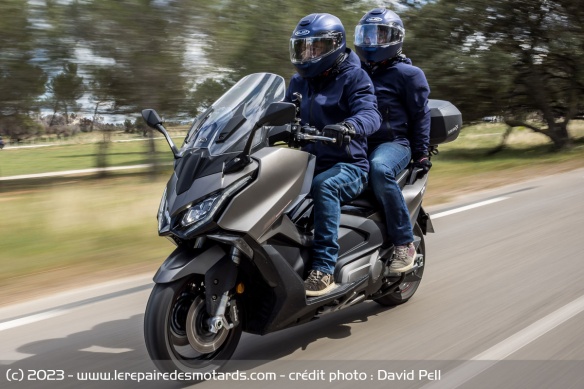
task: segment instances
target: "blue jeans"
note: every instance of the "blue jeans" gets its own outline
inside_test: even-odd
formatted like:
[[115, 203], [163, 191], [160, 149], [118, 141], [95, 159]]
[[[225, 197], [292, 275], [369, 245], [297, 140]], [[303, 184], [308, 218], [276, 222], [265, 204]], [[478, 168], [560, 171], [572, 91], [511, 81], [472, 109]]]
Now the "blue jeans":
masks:
[[371, 151], [369, 156], [370, 166], [370, 174], [371, 186], [378, 201], [383, 208], [385, 216], [387, 231], [387, 238], [386, 243], [390, 243], [396, 245], [403, 245], [413, 242], [413, 235], [409, 212], [402, 193], [396, 181], [397, 175], [409, 164], [411, 157], [411, 152], [408, 147], [392, 142], [388, 142], [381, 144]]
[[329, 274], [333, 274], [339, 251], [338, 234], [340, 223], [340, 214], [341, 202], [350, 201], [359, 195], [367, 184], [367, 173], [355, 166], [345, 163], [338, 163], [331, 168], [319, 174], [313, 178], [311, 192], [314, 203], [314, 237], [312, 269]]

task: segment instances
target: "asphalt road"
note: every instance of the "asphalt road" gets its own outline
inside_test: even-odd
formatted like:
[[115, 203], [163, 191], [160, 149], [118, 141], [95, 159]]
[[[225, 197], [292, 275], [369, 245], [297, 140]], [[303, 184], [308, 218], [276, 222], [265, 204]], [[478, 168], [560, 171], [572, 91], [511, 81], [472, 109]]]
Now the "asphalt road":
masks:
[[[426, 270], [419, 290], [408, 304], [389, 309], [367, 302], [304, 325], [265, 336], [243, 335], [235, 354], [231, 377], [216, 375], [196, 388], [248, 387], [253, 388], [284, 388], [288, 387], [341, 388], [580, 388], [584, 387], [584, 203], [584, 169], [466, 196], [455, 203], [430, 209], [436, 233], [427, 236]], [[147, 380], [156, 371], [147, 354], [142, 337], [143, 313], [151, 286], [150, 275], [145, 275], [118, 282], [94, 286], [19, 305], [0, 309], [0, 387], [16, 388], [47, 387], [186, 387], [186, 383], [172, 384], [161, 379]], [[111, 382], [83, 380], [88, 371], [123, 375]]]

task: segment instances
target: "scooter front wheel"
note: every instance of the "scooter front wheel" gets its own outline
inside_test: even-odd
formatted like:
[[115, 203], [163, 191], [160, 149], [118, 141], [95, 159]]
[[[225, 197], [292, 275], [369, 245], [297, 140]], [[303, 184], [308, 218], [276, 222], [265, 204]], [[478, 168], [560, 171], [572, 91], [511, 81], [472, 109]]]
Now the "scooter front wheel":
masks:
[[381, 305], [386, 306], [393, 306], [402, 304], [406, 302], [414, 295], [418, 288], [423, 275], [425, 264], [425, 249], [424, 236], [420, 226], [416, 223], [413, 229], [414, 236], [419, 237], [421, 240], [416, 253], [421, 256], [421, 260], [417, 269], [413, 272], [407, 275], [405, 280], [401, 283], [396, 291], [374, 300]]
[[154, 363], [161, 371], [170, 372], [179, 371], [204, 374], [220, 368], [229, 360], [236, 348], [242, 333], [241, 324], [230, 329], [224, 327], [216, 333], [209, 331], [207, 324], [208, 316], [205, 305], [205, 289], [202, 275], [184, 278], [168, 284], [157, 284], [152, 291], [146, 309], [144, 323], [144, 334], [146, 346], [149, 354]]

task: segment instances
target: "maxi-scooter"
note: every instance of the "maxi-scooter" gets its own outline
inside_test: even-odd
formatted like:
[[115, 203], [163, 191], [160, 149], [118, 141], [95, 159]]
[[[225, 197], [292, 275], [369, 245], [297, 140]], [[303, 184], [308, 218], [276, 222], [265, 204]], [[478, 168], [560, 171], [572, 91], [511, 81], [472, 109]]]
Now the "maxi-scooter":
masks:
[[[392, 248], [382, 249], [385, 233], [384, 217], [370, 192], [366, 192], [355, 200], [343, 205], [338, 239], [340, 250], [334, 274], [337, 287], [325, 296], [306, 297], [303, 282], [309, 270], [312, 239], [312, 202], [309, 195], [315, 164], [315, 156], [292, 147], [302, 142], [334, 141], [322, 136], [317, 129], [307, 129], [299, 126], [297, 105], [283, 101], [285, 93], [285, 80], [276, 74], [258, 73], [244, 77], [195, 120], [180, 149], [176, 147], [155, 110], [146, 109], [142, 114], [148, 125], [164, 135], [174, 155], [174, 170], [163, 194], [158, 213], [158, 233], [170, 239], [177, 247], [163, 263], [154, 277], [155, 284], [147, 304], [144, 321], [144, 335], [148, 352], [157, 367], [163, 371], [207, 372], [220, 368], [232, 355], [243, 331], [262, 335], [301, 324], [368, 300], [387, 306], [404, 303], [413, 296], [421, 281], [426, 261], [425, 234], [433, 231], [432, 223], [422, 204], [428, 178], [410, 166], [400, 174], [398, 180], [410, 212], [417, 253], [413, 269], [405, 274], [393, 274], [389, 270]], [[432, 149], [457, 137], [462, 124], [460, 112], [447, 101], [431, 100], [432, 123], [431, 138]], [[273, 146], [283, 140], [289, 145]]]

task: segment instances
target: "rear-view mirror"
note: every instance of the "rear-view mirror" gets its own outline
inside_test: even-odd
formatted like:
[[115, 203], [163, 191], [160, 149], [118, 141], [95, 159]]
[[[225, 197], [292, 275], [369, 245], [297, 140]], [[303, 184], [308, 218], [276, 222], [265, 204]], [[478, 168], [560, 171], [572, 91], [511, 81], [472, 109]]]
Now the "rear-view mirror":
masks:
[[295, 118], [296, 112], [296, 108], [293, 103], [283, 102], [272, 102], [268, 107], [265, 112], [255, 125], [259, 127], [266, 125], [277, 126], [284, 125], [293, 122]]

